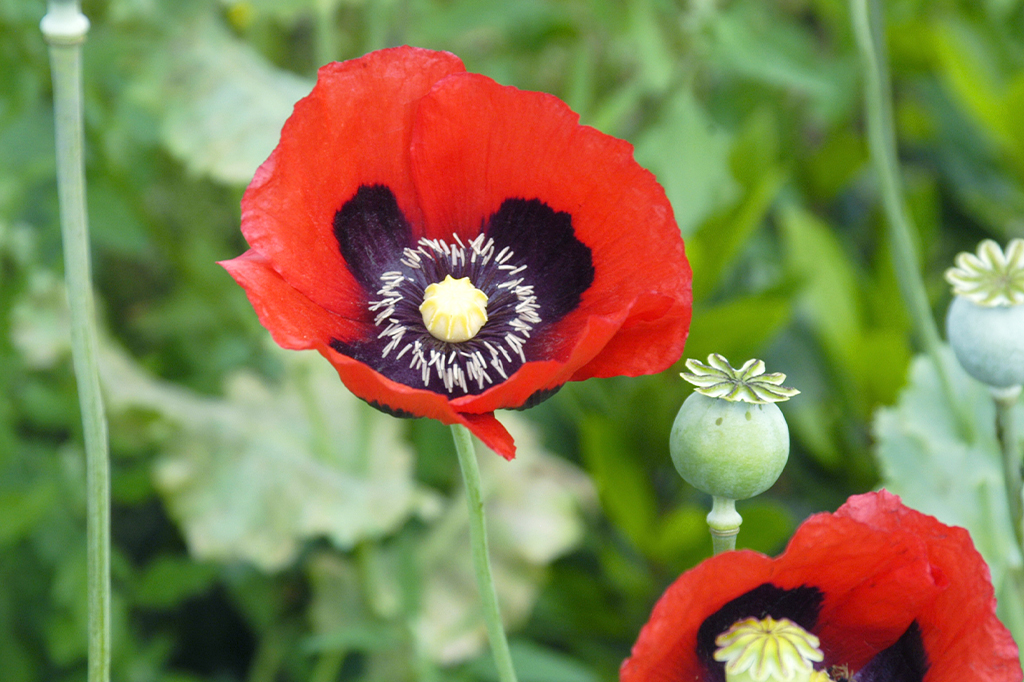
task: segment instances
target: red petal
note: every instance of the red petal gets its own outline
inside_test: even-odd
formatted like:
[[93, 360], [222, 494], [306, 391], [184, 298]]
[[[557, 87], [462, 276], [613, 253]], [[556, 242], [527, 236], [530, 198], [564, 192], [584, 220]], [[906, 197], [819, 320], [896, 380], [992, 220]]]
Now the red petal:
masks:
[[1009, 632], [997, 619], [995, 613], [996, 603], [989, 570], [965, 529], [946, 525], [934, 518], [904, 506], [899, 497], [883, 491], [853, 497], [836, 512], [836, 516], [855, 520], [888, 537], [915, 538], [922, 544], [936, 581], [946, 587], [917, 616], [930, 666], [924, 682], [957, 682], [968, 678], [980, 682], [1020, 682], [1023, 677], [1018, 648]]
[[463, 424], [486, 445], [510, 461], [515, 455], [515, 446], [511, 436], [491, 413], [481, 414], [458, 413], [444, 397], [429, 391], [414, 389], [390, 381], [367, 366], [329, 349], [331, 339], [350, 339], [367, 332], [365, 327], [323, 309], [287, 283], [258, 252], [250, 250], [237, 258], [220, 263], [244, 289], [260, 320], [278, 344], [287, 349], [317, 349], [334, 365], [344, 383], [354, 394], [367, 401], [395, 411], [401, 410], [417, 416], [430, 417], [447, 424]]
[[491, 413], [468, 413], [458, 410], [444, 395], [427, 390], [413, 388], [390, 380], [363, 363], [338, 353], [326, 345], [316, 348], [335, 368], [345, 386], [357, 396], [370, 403], [391, 412], [404, 412], [417, 417], [425, 417], [435, 419], [445, 424], [463, 424], [491, 449], [507, 459], [514, 459], [515, 447], [511, 436]]
[[930, 667], [925, 682], [952, 682], [968, 678], [985, 682], [1020, 682], [1022, 675], [1016, 644], [995, 616], [995, 604], [988, 569], [963, 529], [948, 526], [902, 505], [897, 497], [884, 491], [853, 497], [834, 514], [815, 514], [800, 526], [783, 555], [774, 561], [751, 552], [728, 552], [709, 559], [679, 578], [662, 596], [621, 671], [622, 682], [700, 680], [704, 671], [696, 655], [696, 634], [702, 622], [724, 604], [766, 582], [788, 589], [807, 585], [821, 590], [825, 598], [814, 630], [821, 640], [827, 664], [847, 664], [856, 671], [880, 651], [892, 645], [915, 620], [919, 625]]
[[911, 534], [880, 532], [868, 524], [837, 514], [821, 513], [808, 518], [795, 533], [785, 553], [777, 559], [774, 583], [785, 588], [806, 584], [820, 589], [826, 595], [815, 629], [828, 662], [847, 664], [856, 671], [880, 651], [893, 644], [947, 586], [933, 571], [924, 543]]
[[284, 280], [271, 266], [265, 257], [252, 249], [240, 256], [220, 263], [244, 289], [263, 326], [267, 328], [276, 342], [282, 347], [296, 350], [316, 348], [329, 343], [331, 339], [350, 339], [368, 332], [366, 327], [328, 311], [316, 304]]
[[593, 377], [607, 377], [621, 375], [636, 376], [661, 372], [676, 361], [683, 353], [691, 316], [688, 288], [685, 306], [678, 299], [662, 294], [641, 294], [629, 309], [628, 317], [616, 334], [594, 359], [574, 373], [572, 380], [583, 380]]
[[573, 369], [582, 364], [607, 344], [621, 324], [624, 312], [617, 318], [592, 317], [584, 320], [583, 332], [568, 335], [576, 342], [564, 357], [547, 361], [525, 363], [507, 380], [478, 395], [465, 396], [451, 401], [457, 409], [464, 412], [489, 412], [503, 408], [515, 408], [523, 405], [535, 392], [559, 387], [572, 378]]
[[492, 412], [484, 414], [462, 414], [463, 422], [469, 429], [476, 436], [489, 448], [509, 461], [515, 457], [515, 447], [512, 436], [496, 418]]
[[771, 559], [755, 552], [745, 550], [720, 554], [705, 561], [684, 574], [671, 585], [655, 606], [651, 618], [641, 631], [630, 657], [622, 665], [620, 675], [621, 682], [677, 682], [703, 679], [703, 668], [696, 654], [697, 631], [703, 622], [728, 602], [770, 580], [773, 563]]
[[619, 319], [621, 337], [608, 346], [609, 358], [599, 360], [574, 378], [655, 372], [670, 366], [681, 354], [690, 319], [690, 271], [670, 204], [653, 176], [634, 162], [631, 145], [578, 124], [578, 116], [554, 96], [503, 87], [477, 74], [459, 74], [440, 81], [418, 105], [412, 140], [412, 167], [428, 236], [448, 239], [455, 228], [464, 239], [474, 237], [481, 225], [508, 198], [538, 199], [554, 210], [571, 214], [577, 238], [591, 248], [596, 278], [578, 308], [561, 321], [551, 339], [550, 357], [564, 361], [573, 349], [583, 347], [594, 353], [589, 358], [576, 353], [574, 373], [601, 353], [607, 344], [582, 344], [578, 334], [588, 331], [583, 321], [592, 314]]
[[365, 295], [349, 273], [341, 257], [332, 222], [335, 214], [361, 185], [384, 184], [391, 189], [408, 221], [418, 223], [420, 215], [409, 169], [409, 152], [414, 102], [425, 94], [438, 79], [465, 69], [457, 57], [448, 53], [404, 47], [375, 52], [357, 60], [328, 64], [320, 69], [317, 83], [310, 95], [299, 101], [283, 129], [280, 144], [257, 172], [242, 201], [242, 230], [251, 247], [265, 256], [285, 280], [316, 302], [330, 310], [353, 319], [365, 318]]

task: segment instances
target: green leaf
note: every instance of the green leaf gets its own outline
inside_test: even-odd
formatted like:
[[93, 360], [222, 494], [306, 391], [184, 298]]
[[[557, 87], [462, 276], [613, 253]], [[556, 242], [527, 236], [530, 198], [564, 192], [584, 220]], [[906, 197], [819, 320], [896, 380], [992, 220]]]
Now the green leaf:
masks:
[[763, 179], [766, 169], [784, 165], [784, 160], [781, 155], [781, 144], [778, 118], [771, 107], [762, 105], [747, 116], [736, 134], [730, 153], [730, 165], [734, 178], [748, 191], [757, 186]]
[[704, 300], [712, 295], [731, 265], [763, 222], [787, 176], [786, 172], [778, 166], [764, 168], [754, 184], [738, 203], [704, 221], [697, 232], [687, 243], [687, 252], [693, 271], [693, 289], [695, 302]]
[[[539, 435], [525, 417], [505, 412], [500, 419], [517, 441], [517, 457], [509, 463], [477, 443], [493, 569], [503, 620], [509, 631], [527, 621], [542, 583], [546, 565], [578, 546], [585, 533], [580, 511], [596, 507], [596, 495], [588, 477], [573, 465], [547, 452], [540, 443]], [[420, 646], [437, 663], [448, 664], [465, 660], [477, 654], [486, 644], [469, 544], [467, 509], [461, 493], [449, 503], [425, 539], [420, 555], [424, 587], [421, 598], [421, 610], [413, 626]]]
[[139, 80], [135, 95], [144, 100], [161, 116], [161, 139], [171, 153], [185, 164], [190, 171], [229, 184], [244, 184], [250, 181], [259, 165], [267, 158], [279, 140], [282, 126], [296, 101], [312, 91], [312, 83], [293, 74], [277, 69], [247, 45], [233, 38], [211, 21], [202, 21], [183, 30], [169, 48], [155, 56], [149, 76]]
[[582, 453], [588, 469], [594, 479], [603, 510], [612, 522], [622, 530], [623, 534], [642, 547], [648, 543], [654, 530], [657, 513], [655, 495], [646, 472], [641, 465], [632, 449], [624, 442], [622, 434], [616, 425], [603, 418], [587, 417], [580, 424]]
[[965, 110], [979, 123], [991, 140], [1002, 146], [1012, 146], [1013, 140], [1011, 121], [1007, 120], [1004, 99], [1005, 85], [1002, 81], [999, 67], [990, 43], [967, 23], [950, 19], [936, 26], [933, 33], [933, 42], [941, 75], [947, 87]]
[[[354, 559], [322, 553], [311, 561], [312, 617], [317, 638], [309, 643], [314, 648], [358, 647], [368, 651], [371, 647], [360, 630], [379, 628], [381, 619], [404, 620], [403, 629], [415, 639], [415, 651], [435, 662], [446, 666], [476, 657], [487, 643], [468, 538], [468, 513], [461, 485], [450, 499], [439, 500], [440, 511], [424, 521], [425, 527], [413, 533], [404, 532], [387, 545], [371, 544], [356, 551]], [[524, 417], [508, 412], [500, 417], [517, 442], [517, 457], [509, 463], [478, 444], [477, 455], [481, 470], [492, 567], [505, 627], [512, 630], [528, 619], [543, 581], [546, 566], [578, 545], [584, 532], [581, 510], [595, 507], [596, 497], [589, 480], [581, 470], [543, 450], [537, 433]], [[402, 545], [410, 542], [410, 534], [415, 542], [404, 557]], [[381, 652], [380, 658], [394, 657], [393, 652]], [[415, 600], [398, 593], [415, 593]], [[454, 467], [454, 452], [449, 452]]]
[[630, 18], [630, 26], [634, 44], [639, 63], [639, 71], [638, 78], [647, 90], [654, 92], [663, 92], [670, 85], [676, 60], [665, 39], [664, 23], [655, 13], [651, 0], [635, 0], [628, 3]]
[[811, 193], [817, 198], [827, 201], [833, 201], [854, 179], [868, 161], [866, 145], [862, 136], [848, 129], [839, 129], [832, 133], [808, 158], [806, 175], [803, 179]]
[[[963, 527], [969, 530], [976, 546], [989, 565], [998, 594], [1008, 567], [1020, 567], [1022, 560], [1012, 533], [1002, 480], [1001, 455], [994, 428], [994, 406], [986, 388], [967, 376], [946, 349], [946, 363], [952, 374], [955, 394], [970, 407], [976, 438], [972, 443], [964, 442], [956, 430], [957, 419], [946, 402], [933, 365], [926, 356], [918, 356], [911, 365], [910, 379], [896, 406], [879, 410], [874, 421], [875, 451], [882, 469], [884, 486], [902, 497], [905, 504], [949, 524]], [[1024, 411], [1018, 406], [1015, 416], [1019, 423], [1024, 417]]]
[[793, 516], [782, 503], [759, 499], [740, 503], [738, 511], [742, 514], [743, 520], [737, 540], [737, 547], [755, 550], [765, 554], [776, 554], [782, 550], [795, 527]]
[[[520, 682], [598, 682], [598, 676], [586, 666], [562, 653], [526, 640], [513, 640], [510, 644], [510, 650], [517, 677]], [[481, 679], [490, 682], [499, 680], [492, 658], [486, 655], [470, 666], [471, 671]]]
[[787, 291], [770, 291], [764, 293], [732, 299], [718, 305], [695, 307], [690, 337], [687, 341], [686, 352], [687, 357], [702, 358], [716, 352], [728, 357], [743, 359], [758, 356], [768, 345], [782, 327], [789, 321], [792, 311], [792, 297]]
[[280, 351], [287, 372], [280, 385], [272, 386], [252, 374], [237, 373], [229, 379], [224, 400], [206, 398], [149, 377], [126, 357], [108, 348], [104, 354], [103, 373], [112, 411], [147, 410], [161, 415], [175, 427], [154, 470], [156, 485], [183, 532], [192, 554], [200, 559], [247, 560], [268, 571], [281, 569], [292, 562], [306, 539], [325, 535], [341, 548], [349, 548], [360, 540], [388, 535], [421, 509], [427, 498], [412, 479], [412, 454], [400, 439], [400, 422], [363, 404], [343, 387], [332, 367], [315, 354]]
[[706, 522], [707, 508], [691, 504], [678, 507], [668, 512], [660, 520], [655, 538], [650, 547], [650, 555], [663, 563], [683, 569], [692, 566], [692, 562], [680, 567], [681, 562], [695, 554], [710, 550], [711, 546]]
[[212, 563], [197, 563], [185, 557], [165, 555], [158, 557], [146, 565], [135, 588], [135, 605], [157, 609], [164, 609], [175, 606], [184, 599], [201, 594], [212, 586], [218, 574], [218, 568]]
[[729, 133], [714, 126], [701, 106], [688, 89], [680, 89], [671, 98], [658, 122], [640, 135], [636, 142], [635, 156], [639, 163], [653, 172], [665, 189], [684, 237], [689, 236], [701, 222], [714, 212], [731, 203], [740, 189], [730, 172], [729, 159], [731, 140]]
[[27, 366], [36, 369], [51, 368], [70, 354], [70, 325], [67, 298], [63, 280], [50, 271], [39, 269], [29, 273], [27, 291], [16, 299], [10, 313], [11, 323], [10, 338]]
[[347, 627], [342, 627], [324, 634], [312, 637], [305, 641], [304, 649], [310, 652], [339, 651], [385, 651], [396, 648], [402, 641], [404, 634], [399, 626], [362, 623], [358, 623]]
[[35, 527], [58, 500], [58, 489], [54, 482], [44, 480], [37, 483], [28, 489], [0, 491], [0, 547], [14, 544], [31, 534]]
[[811, 32], [806, 31], [791, 18], [774, 9], [776, 3], [733, 3], [718, 16], [715, 26], [715, 41], [712, 56], [720, 66], [738, 75], [789, 93], [798, 93], [809, 100], [816, 116], [825, 121], [836, 120], [852, 109], [857, 100], [855, 61], [851, 59], [838, 59], [822, 52]]
[[794, 205], [787, 205], [780, 210], [779, 221], [785, 244], [787, 268], [791, 277], [802, 280], [803, 290], [798, 299], [798, 311], [802, 312], [830, 363], [838, 370], [843, 392], [848, 396], [849, 406], [866, 414], [877, 401], [892, 397], [893, 392], [900, 384], [909, 351], [903, 329], [870, 328], [866, 323], [862, 290], [864, 286], [862, 274], [830, 226], [809, 212]]
[[861, 302], [858, 295], [859, 285], [857, 273], [847, 254], [829, 226], [809, 212], [789, 203], [779, 211], [779, 224], [784, 238], [788, 268], [792, 275], [804, 281], [804, 291], [800, 298], [800, 304], [815, 327], [815, 331], [830, 358], [848, 364], [855, 354], [854, 340], [860, 335], [862, 320]]
[[912, 358], [910, 343], [907, 335], [901, 330], [879, 328], [866, 330], [857, 341], [857, 349], [850, 368], [863, 392], [864, 402], [869, 405], [890, 404], [896, 399], [898, 391], [904, 384], [907, 368]]

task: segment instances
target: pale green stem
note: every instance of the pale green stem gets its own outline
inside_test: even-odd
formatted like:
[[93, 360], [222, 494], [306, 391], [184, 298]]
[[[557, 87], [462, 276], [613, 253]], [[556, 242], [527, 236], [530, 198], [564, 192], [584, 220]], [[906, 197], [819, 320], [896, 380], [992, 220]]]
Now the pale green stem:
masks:
[[918, 342], [934, 363], [946, 398], [957, 419], [959, 432], [968, 443], [974, 440], [974, 429], [963, 402], [956, 395], [947, 363], [941, 352], [941, 338], [930, 308], [924, 284], [920, 274], [912, 220], [904, 202], [897, 154], [889, 74], [884, 52], [882, 15], [877, 0], [850, 0], [853, 27], [860, 52], [864, 88], [868, 141], [871, 157], [877, 176], [887, 220], [889, 241], [899, 288], [908, 310]]
[[736, 538], [739, 532], [742, 518], [735, 508], [735, 500], [721, 497], [713, 496], [712, 511], [706, 516], [713, 543], [713, 551], [715, 555], [735, 549], [736, 545]]
[[55, 117], [59, 206], [71, 327], [72, 353], [82, 415], [86, 465], [87, 506], [88, 682], [107, 682], [110, 678], [111, 643], [110, 624], [110, 495], [107, 427], [100, 387], [97, 359], [97, 335], [91, 277], [85, 194], [82, 107], [81, 49], [89, 24], [76, 2], [51, 1], [40, 27], [50, 47]]
[[467, 495], [472, 557], [483, 608], [483, 614], [500, 682], [515, 682], [516, 678], [506, 635], [501, 621], [499, 605], [489, 557], [480, 476], [472, 435], [466, 427], [453, 424], [451, 428], [459, 460]]
[[1014, 408], [1021, 391], [1020, 385], [1005, 389], [990, 389], [996, 406], [996, 432], [1001, 448], [1004, 470], [1004, 475], [1009, 511], [1015, 537], [1020, 548], [1024, 553], [1024, 501], [1022, 501], [1022, 457], [1019, 438], [1013, 413]]
[[[1001, 448], [1008, 508], [1016, 542], [1022, 553], [1024, 553], [1024, 486], [1022, 482], [1022, 455], [1019, 436], [1013, 411], [1021, 391], [1020, 385], [1004, 389], [990, 388], [996, 408], [996, 432]], [[1019, 641], [1024, 631], [1024, 569], [1012, 565], [1007, 567], [1008, 573], [1003, 590], [1011, 597], [1000, 602], [1004, 622]], [[1024, 663], [1024, 649], [1020, 656]]]
[[315, 10], [316, 14], [314, 23], [315, 53], [318, 67], [339, 59], [339, 53], [337, 35], [336, 18], [337, 2], [333, 0], [318, 0], [315, 4]]

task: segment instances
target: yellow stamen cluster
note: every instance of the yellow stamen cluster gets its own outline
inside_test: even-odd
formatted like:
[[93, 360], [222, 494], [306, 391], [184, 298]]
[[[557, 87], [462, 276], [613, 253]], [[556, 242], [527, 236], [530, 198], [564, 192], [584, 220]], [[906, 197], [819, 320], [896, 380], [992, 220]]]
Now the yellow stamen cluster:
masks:
[[468, 277], [456, 279], [448, 274], [442, 282], [430, 284], [425, 289], [423, 302], [419, 307], [425, 327], [434, 338], [451, 343], [458, 343], [474, 338], [488, 319], [486, 307], [488, 296], [471, 284]]
[[725, 662], [726, 682], [823, 682], [830, 679], [825, 671], [815, 671], [812, 664], [825, 659], [816, 637], [788, 619], [775, 620], [769, 616], [762, 620], [750, 618], [738, 622], [716, 638], [717, 649], [713, 656], [716, 661]]

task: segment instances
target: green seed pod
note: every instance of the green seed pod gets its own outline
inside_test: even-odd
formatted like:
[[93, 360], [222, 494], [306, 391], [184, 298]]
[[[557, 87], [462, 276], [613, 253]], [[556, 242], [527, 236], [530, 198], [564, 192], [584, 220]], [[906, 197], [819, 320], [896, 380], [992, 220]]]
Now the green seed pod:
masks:
[[706, 365], [690, 359], [685, 363], [690, 372], [681, 376], [699, 387], [680, 407], [670, 435], [670, 449], [674, 465], [682, 477], [693, 486], [713, 496], [737, 500], [747, 499], [767, 490], [779, 477], [788, 459], [790, 444], [788, 427], [781, 411], [774, 403], [785, 400], [799, 392], [782, 385], [784, 374], [764, 374], [764, 363], [759, 360], [750, 360], [739, 370], [733, 368], [722, 356], [713, 354]]
[[947, 335], [951, 346], [959, 362], [969, 374], [982, 383], [996, 387], [1008, 387], [1024, 383], [1024, 306], [1004, 306], [994, 307], [980, 306], [961, 296], [955, 296], [947, 315]]
[[788, 428], [780, 409], [773, 403], [755, 404], [708, 397], [696, 392], [687, 397], [677, 415], [670, 434], [670, 449], [674, 465], [682, 477], [693, 486], [711, 495], [739, 500], [756, 496], [771, 487], [779, 477], [788, 459], [790, 444]]
[[976, 254], [966, 252], [958, 254], [955, 260], [956, 266], [945, 273], [955, 295], [947, 316], [947, 336], [958, 361], [971, 376], [992, 387], [1004, 388], [1024, 384], [1024, 240], [1014, 239], [1008, 244], [1005, 253], [993, 240], [984, 240], [979, 245]]

